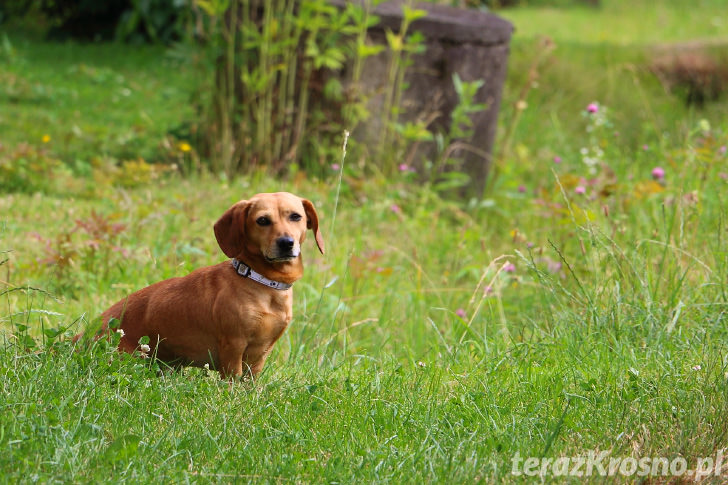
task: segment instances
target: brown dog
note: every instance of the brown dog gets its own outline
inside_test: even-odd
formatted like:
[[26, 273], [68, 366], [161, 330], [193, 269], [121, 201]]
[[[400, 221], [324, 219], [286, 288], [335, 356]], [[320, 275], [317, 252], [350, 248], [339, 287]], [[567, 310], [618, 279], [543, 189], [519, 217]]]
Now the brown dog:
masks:
[[145, 351], [172, 365], [210, 366], [218, 369], [223, 378], [249, 373], [253, 376], [260, 372], [273, 345], [286, 329], [292, 317], [292, 284], [302, 276], [303, 268], [300, 251], [307, 229], [313, 230], [318, 249], [324, 254], [324, 242], [319, 229], [318, 216], [312, 203], [289, 193], [262, 193], [234, 204], [214, 225], [215, 236], [222, 251], [234, 260], [197, 270], [186, 276], [162, 281], [140, 290], [115, 304], [101, 315], [106, 329], [110, 318], [119, 319], [122, 336], [118, 349], [131, 353], [141, 348], [139, 339], [148, 335], [150, 348]]

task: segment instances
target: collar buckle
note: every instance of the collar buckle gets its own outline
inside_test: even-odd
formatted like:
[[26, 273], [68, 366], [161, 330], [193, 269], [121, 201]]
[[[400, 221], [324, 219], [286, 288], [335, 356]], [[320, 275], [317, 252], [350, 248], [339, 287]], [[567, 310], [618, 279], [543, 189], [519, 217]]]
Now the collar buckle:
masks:
[[233, 258], [231, 264], [239, 275], [245, 278], [248, 278], [270, 288], [278, 290], [286, 290], [292, 287], [292, 284], [271, 280], [256, 272], [249, 266], [243, 262]]

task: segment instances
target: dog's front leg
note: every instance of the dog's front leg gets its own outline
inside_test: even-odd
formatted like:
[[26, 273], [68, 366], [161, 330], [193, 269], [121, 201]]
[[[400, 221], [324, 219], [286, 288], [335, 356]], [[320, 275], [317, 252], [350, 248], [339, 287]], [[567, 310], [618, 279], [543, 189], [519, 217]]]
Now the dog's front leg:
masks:
[[272, 344], [264, 346], [260, 345], [249, 345], [246, 350], [244, 356], [244, 360], [247, 364], [245, 370], [250, 372], [253, 378], [256, 376], [262, 371], [271, 348]]
[[247, 345], [246, 339], [241, 338], [222, 338], [219, 343], [219, 361], [220, 367], [219, 369], [222, 379], [228, 378], [241, 377], [243, 374], [243, 354]]

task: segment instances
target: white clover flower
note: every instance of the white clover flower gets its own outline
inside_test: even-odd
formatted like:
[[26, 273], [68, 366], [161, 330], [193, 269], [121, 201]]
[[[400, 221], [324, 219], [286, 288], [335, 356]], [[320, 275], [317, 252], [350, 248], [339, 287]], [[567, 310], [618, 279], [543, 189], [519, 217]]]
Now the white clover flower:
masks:
[[151, 349], [149, 345], [147, 344], [142, 344], [140, 345], [140, 349], [143, 353], [147, 353], [150, 352]]
[[120, 338], [123, 338], [125, 335], [125, 333], [123, 329], [119, 328], [117, 331], [118, 335], [119, 333]]

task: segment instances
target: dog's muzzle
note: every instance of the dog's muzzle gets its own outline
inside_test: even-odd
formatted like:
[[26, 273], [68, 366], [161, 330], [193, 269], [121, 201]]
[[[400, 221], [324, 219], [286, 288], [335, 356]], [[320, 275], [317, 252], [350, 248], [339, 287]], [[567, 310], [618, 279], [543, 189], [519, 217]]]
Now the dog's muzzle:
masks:
[[281, 236], [275, 240], [274, 248], [271, 255], [266, 258], [272, 262], [279, 262], [288, 261], [297, 258], [300, 253], [300, 248], [292, 237], [288, 236]]

